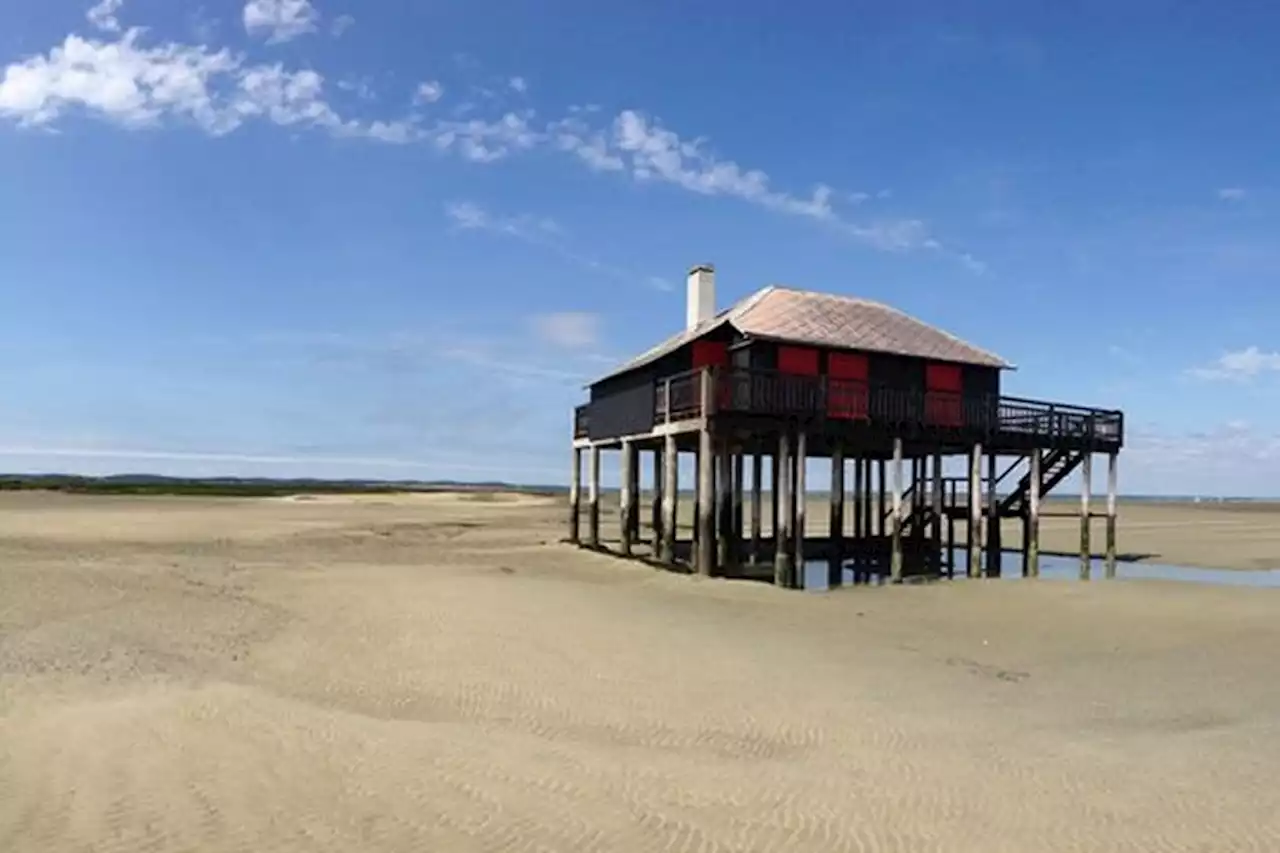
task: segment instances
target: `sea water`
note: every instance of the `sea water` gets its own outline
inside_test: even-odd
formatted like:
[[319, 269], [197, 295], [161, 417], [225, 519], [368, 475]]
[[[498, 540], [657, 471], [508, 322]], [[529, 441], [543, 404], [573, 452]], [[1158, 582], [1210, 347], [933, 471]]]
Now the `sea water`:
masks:
[[[1280, 569], [1262, 570], [1236, 570], [1204, 568], [1145, 562], [1117, 562], [1117, 578], [1128, 580], [1166, 580], [1229, 586], [1280, 588]], [[1078, 557], [1040, 555], [1040, 578], [1048, 580], [1078, 580], [1080, 563]], [[828, 565], [826, 560], [806, 561], [804, 583], [805, 590], [826, 590]], [[1022, 554], [1015, 552], [1002, 553], [1002, 580], [1022, 579]], [[958, 548], [955, 554], [955, 576], [958, 581], [967, 575], [967, 550]], [[1103, 559], [1092, 559], [1090, 578], [1101, 580], [1106, 579]], [[844, 584], [853, 584], [853, 571], [846, 568], [844, 572]]]

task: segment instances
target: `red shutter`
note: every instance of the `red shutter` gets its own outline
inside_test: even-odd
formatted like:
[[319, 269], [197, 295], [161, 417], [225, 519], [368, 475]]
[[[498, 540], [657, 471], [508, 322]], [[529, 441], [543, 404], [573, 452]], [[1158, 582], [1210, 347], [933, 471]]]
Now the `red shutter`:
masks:
[[866, 419], [868, 415], [868, 361], [866, 355], [834, 352], [828, 354], [828, 415], [833, 418], [852, 419]]
[[808, 375], [817, 376], [819, 372], [819, 366], [818, 351], [813, 349], [787, 346], [779, 346], [778, 351], [778, 370], [782, 373], [797, 375]]
[[963, 378], [960, 366], [948, 364], [927, 364], [926, 369], [926, 387], [925, 412], [927, 422], [941, 426], [958, 427], [963, 425]]
[[692, 367], [695, 369], [706, 366], [725, 366], [729, 363], [727, 343], [707, 340], [697, 340], [692, 345]]

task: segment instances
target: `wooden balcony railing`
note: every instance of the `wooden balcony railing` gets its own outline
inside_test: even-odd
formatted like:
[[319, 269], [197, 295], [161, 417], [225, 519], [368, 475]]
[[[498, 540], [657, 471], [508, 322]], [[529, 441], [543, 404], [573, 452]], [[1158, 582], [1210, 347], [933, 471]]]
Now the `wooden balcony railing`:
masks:
[[[1028, 439], [1042, 437], [1118, 446], [1123, 442], [1123, 413], [1012, 397], [976, 397], [950, 393], [879, 387], [859, 381], [821, 376], [807, 376], [744, 368], [699, 368], [656, 381], [654, 389], [654, 423], [661, 424], [701, 417], [705, 414], [732, 413], [780, 417], [821, 418], [868, 422], [892, 428], [929, 428]], [[588, 436], [588, 406], [575, 408], [574, 437]]]

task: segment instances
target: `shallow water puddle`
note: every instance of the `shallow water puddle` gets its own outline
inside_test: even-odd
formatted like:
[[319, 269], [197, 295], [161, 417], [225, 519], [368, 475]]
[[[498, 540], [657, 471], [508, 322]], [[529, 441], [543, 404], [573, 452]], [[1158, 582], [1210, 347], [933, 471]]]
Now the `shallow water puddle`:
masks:
[[[1117, 578], [1129, 580], [1167, 580], [1215, 585], [1246, 587], [1280, 588], [1280, 569], [1262, 570], [1226, 570], [1143, 562], [1119, 562], [1117, 566]], [[1040, 575], [1043, 580], [1078, 581], [1079, 558], [1056, 555], [1042, 555], [1040, 559]], [[827, 590], [827, 562], [822, 560], [806, 562], [804, 589], [811, 591]], [[1018, 553], [1003, 553], [1002, 562], [1002, 580], [1021, 580], [1022, 555]], [[956, 548], [955, 575], [958, 580], [966, 575], [967, 551]], [[1105, 581], [1105, 569], [1103, 559], [1093, 559], [1091, 569], [1091, 579]], [[847, 586], [853, 584], [853, 572], [845, 568], [844, 581]]]

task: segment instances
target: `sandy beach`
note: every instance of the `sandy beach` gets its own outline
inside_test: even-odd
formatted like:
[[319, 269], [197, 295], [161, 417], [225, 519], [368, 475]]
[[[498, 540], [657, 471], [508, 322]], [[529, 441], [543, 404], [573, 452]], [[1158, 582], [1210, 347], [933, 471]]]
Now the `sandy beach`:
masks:
[[[1274, 592], [1159, 582], [964, 582], [798, 594], [756, 583], [681, 576], [559, 544], [566, 512], [557, 498], [438, 495], [258, 500], [169, 499], [0, 494], [0, 851], [868, 851], [1255, 851], [1280, 849], [1276, 768], [1280, 766], [1279, 598]], [[1280, 565], [1276, 509], [1134, 506], [1122, 508], [1121, 550], [1159, 553], [1161, 561], [1222, 566]], [[1072, 521], [1045, 534], [1075, 545]]]

